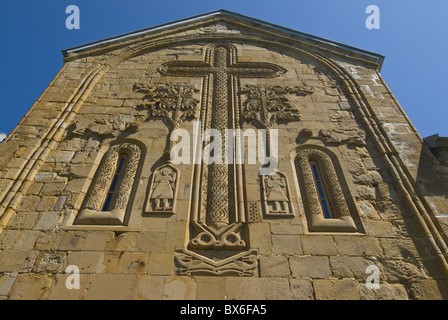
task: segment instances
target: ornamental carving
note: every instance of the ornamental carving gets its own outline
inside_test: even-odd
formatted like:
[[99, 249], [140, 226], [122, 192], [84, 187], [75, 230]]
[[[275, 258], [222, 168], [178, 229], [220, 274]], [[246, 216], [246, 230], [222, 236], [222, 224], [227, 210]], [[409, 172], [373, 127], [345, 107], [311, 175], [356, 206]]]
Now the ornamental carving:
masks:
[[222, 260], [210, 259], [199, 255], [194, 252], [185, 250], [177, 250], [175, 257], [175, 266], [178, 274], [183, 275], [216, 275], [239, 276], [254, 276], [257, 271], [259, 254], [257, 250], [252, 250], [238, 254]]
[[247, 95], [247, 99], [243, 105], [243, 115], [246, 120], [256, 122], [266, 129], [271, 128], [274, 123], [280, 121], [298, 121], [302, 118], [299, 109], [291, 105], [286, 95], [289, 93], [297, 92], [298, 89], [294, 90], [289, 88], [285, 88], [278, 86], [256, 85], [244, 85], [240, 92]]
[[[132, 143], [127, 142], [112, 146], [103, 157], [92, 182], [81, 210], [75, 222], [77, 224], [122, 224], [138, 168], [141, 156], [141, 151], [140, 147]], [[125, 165], [123, 169], [121, 177], [117, 183], [116, 189], [110, 203], [108, 212], [113, 214], [111, 215], [104, 214], [102, 207], [115, 172], [118, 160], [122, 154], [126, 155]], [[104, 221], [100, 218], [104, 217]]]
[[[134, 91], [140, 92], [145, 94], [139, 107], [142, 108], [147, 109], [150, 117], [155, 118], [160, 118], [168, 122], [170, 133], [176, 133], [176, 129], [178, 129], [183, 121], [190, 120], [196, 117], [199, 101], [194, 96], [195, 92], [199, 91], [192, 86], [184, 84], [161, 84], [154, 86], [137, 83], [134, 86]], [[165, 150], [165, 155], [168, 160], [172, 148], [178, 139], [172, 136]]]
[[176, 199], [178, 188], [178, 183], [180, 176], [179, 170], [170, 164], [166, 164], [155, 169], [153, 173], [149, 191], [149, 196], [146, 204], [145, 213], [157, 213], [166, 214], [175, 212], [176, 204]]
[[[337, 174], [332, 160], [327, 153], [319, 149], [311, 147], [307, 147], [298, 152], [295, 161], [298, 178], [306, 215], [310, 223], [310, 231], [340, 231], [353, 232], [358, 231], [356, 227], [350, 213], [347, 202], [342, 189], [340, 179]], [[313, 161], [317, 163], [322, 173], [322, 178], [324, 182], [333, 213], [334, 219], [324, 219], [322, 210], [311, 168], [310, 161]]]
[[287, 87], [263, 85], [246, 85], [241, 88], [241, 94], [246, 94], [247, 98], [243, 104], [242, 115], [245, 120], [266, 129], [266, 155], [270, 157], [275, 155], [271, 155], [271, 127], [277, 122], [301, 121], [301, 114], [299, 109], [291, 104], [286, 94], [294, 94], [304, 96], [312, 93], [314, 91], [311, 88], [307, 91], [305, 87], [297, 87], [293, 89]]
[[[222, 163], [196, 164], [194, 170], [193, 196], [190, 225], [191, 229], [188, 247], [197, 250], [211, 249], [230, 250], [242, 250], [246, 248], [247, 244], [244, 231], [246, 218], [243, 185], [243, 165], [231, 165], [222, 160]], [[218, 130], [224, 136], [227, 129], [240, 129], [239, 78], [273, 78], [281, 75], [287, 71], [276, 64], [256, 62], [238, 62], [236, 48], [228, 44], [216, 44], [205, 47], [204, 61], [172, 61], [163, 64], [158, 70], [163, 76], [190, 77], [201, 77], [203, 80], [200, 118], [201, 122], [201, 133], [210, 128]], [[225, 159], [225, 154], [220, 155]]]

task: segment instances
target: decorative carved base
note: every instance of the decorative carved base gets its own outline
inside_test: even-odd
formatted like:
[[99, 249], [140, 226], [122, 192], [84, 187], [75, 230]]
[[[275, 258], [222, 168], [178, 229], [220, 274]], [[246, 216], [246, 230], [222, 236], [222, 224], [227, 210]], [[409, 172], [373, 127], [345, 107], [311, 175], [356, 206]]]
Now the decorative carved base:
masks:
[[219, 260], [216, 258], [210, 259], [202, 255], [200, 255], [186, 249], [180, 249], [175, 252], [175, 266], [177, 274], [182, 275], [202, 275], [251, 276], [258, 274], [258, 261], [259, 257], [258, 250], [252, 249], [254, 250], [247, 251]]
[[196, 229], [202, 231], [190, 240], [189, 246], [194, 249], [201, 249], [205, 250], [209, 249], [228, 250], [243, 250], [246, 246], [245, 240], [242, 240], [240, 231], [243, 227], [243, 223], [235, 224], [216, 230], [203, 224], [193, 223]]

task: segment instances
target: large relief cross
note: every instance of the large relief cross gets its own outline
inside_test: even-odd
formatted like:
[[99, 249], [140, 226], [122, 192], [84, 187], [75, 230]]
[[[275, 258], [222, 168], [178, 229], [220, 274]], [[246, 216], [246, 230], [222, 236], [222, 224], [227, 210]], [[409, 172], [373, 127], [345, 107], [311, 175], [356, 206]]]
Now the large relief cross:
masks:
[[[221, 137], [225, 137], [225, 129], [239, 129], [240, 108], [238, 94], [239, 78], [273, 78], [281, 75], [287, 71], [281, 67], [271, 63], [255, 62], [237, 62], [236, 47], [226, 44], [216, 44], [206, 48], [204, 61], [175, 61], [164, 63], [158, 71], [163, 75], [181, 77], [203, 77], [203, 98], [201, 112], [202, 132], [206, 129], [216, 129], [221, 133]], [[243, 249], [246, 245], [239, 232], [241, 225], [245, 222], [243, 182], [241, 165], [227, 164], [225, 160], [224, 150], [222, 150], [222, 163], [216, 163], [195, 165], [192, 212], [191, 220], [198, 234], [192, 236], [190, 243], [191, 248], [208, 249]]]

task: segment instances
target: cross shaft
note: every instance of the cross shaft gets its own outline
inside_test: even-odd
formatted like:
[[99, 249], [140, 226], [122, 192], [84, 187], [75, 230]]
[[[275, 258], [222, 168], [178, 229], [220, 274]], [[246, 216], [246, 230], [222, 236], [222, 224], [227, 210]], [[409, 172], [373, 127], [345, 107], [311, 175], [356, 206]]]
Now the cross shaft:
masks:
[[[228, 45], [223, 44], [215, 46], [211, 52], [210, 61], [174, 61], [165, 63], [159, 70], [162, 75], [194, 77], [203, 77], [212, 76], [213, 80], [213, 94], [211, 116], [211, 127], [219, 131], [224, 138], [225, 131], [229, 126], [229, 113], [232, 108], [231, 104], [233, 100], [229, 98], [229, 92], [232, 87], [230, 79], [231, 75], [241, 78], [269, 78], [276, 77], [287, 71], [282, 68], [271, 63], [241, 62], [232, 62], [231, 56]], [[209, 164], [208, 171], [208, 182], [206, 218], [207, 224], [217, 230], [227, 226], [229, 223], [229, 213], [230, 209], [229, 196], [229, 190], [233, 185], [233, 176], [229, 182], [229, 165], [224, 163], [224, 154], [222, 154], [223, 163], [215, 163]]]

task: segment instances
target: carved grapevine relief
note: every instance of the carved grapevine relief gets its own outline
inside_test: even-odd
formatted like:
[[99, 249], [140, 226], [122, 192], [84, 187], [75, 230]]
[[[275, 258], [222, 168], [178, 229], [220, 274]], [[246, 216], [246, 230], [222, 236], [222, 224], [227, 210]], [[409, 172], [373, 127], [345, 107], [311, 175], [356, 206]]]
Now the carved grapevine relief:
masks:
[[[148, 110], [150, 117], [164, 119], [169, 122], [170, 135], [176, 132], [182, 122], [196, 117], [198, 102], [200, 101], [194, 98], [194, 93], [199, 91], [192, 86], [184, 84], [161, 84], [154, 86], [137, 83], [134, 86], [134, 91], [145, 93], [142, 104], [139, 106]], [[169, 143], [166, 147], [164, 155], [166, 159], [170, 159], [170, 153], [173, 146], [177, 140], [177, 136], [172, 136]]]

